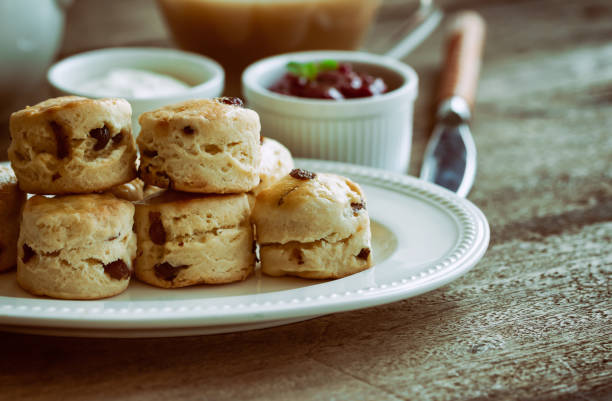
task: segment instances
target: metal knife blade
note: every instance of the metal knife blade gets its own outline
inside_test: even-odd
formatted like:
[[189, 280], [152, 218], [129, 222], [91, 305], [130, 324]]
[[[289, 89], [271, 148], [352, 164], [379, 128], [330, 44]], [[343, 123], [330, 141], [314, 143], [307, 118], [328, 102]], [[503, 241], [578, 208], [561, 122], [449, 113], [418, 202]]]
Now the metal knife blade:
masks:
[[457, 193], [458, 196], [465, 197], [469, 192], [474, 182], [476, 170], [476, 148], [468, 125], [464, 123], [454, 125], [441, 122], [437, 125], [426, 149], [420, 177], [425, 180], [435, 183]]
[[448, 36], [445, 63], [441, 78], [439, 99], [441, 99], [437, 115], [437, 123], [426, 149], [420, 175], [422, 179], [441, 185], [463, 197], [467, 196], [474, 182], [476, 170], [476, 147], [468, 125], [471, 118], [471, 107], [474, 103], [485, 32], [484, 20], [475, 12], [466, 11], [458, 14], [454, 20], [453, 28]]

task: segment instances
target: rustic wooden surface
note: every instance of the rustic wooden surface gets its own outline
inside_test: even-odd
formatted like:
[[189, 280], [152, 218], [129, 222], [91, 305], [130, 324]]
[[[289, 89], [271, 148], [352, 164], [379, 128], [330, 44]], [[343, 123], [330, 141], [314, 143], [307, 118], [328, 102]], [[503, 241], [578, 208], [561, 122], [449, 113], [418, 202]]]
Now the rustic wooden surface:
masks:
[[[168, 399], [253, 400], [485, 400], [612, 400], [612, 340], [610, 279], [612, 267], [612, 4], [607, 0], [563, 1], [500, 1], [464, 0], [442, 2], [449, 12], [467, 8], [478, 9], [488, 22], [488, 37], [473, 129], [478, 150], [478, 176], [470, 199], [486, 213], [492, 228], [492, 243], [483, 260], [464, 277], [431, 293], [385, 306], [324, 317], [283, 327], [233, 334], [182, 338], [121, 340], [56, 338], [0, 333], [0, 399], [13, 400], [164, 400]], [[157, 11], [150, 0], [112, 1], [78, 0], [70, 12], [63, 54], [96, 47], [125, 44], [170, 44]], [[405, 60], [417, 69], [422, 81], [417, 106], [411, 173], [416, 174], [431, 124], [432, 99], [441, 55], [442, 31], [438, 31]], [[387, 0], [365, 48], [380, 52], [401, 34], [403, 11], [401, 0]], [[4, 159], [7, 140], [3, 137], [0, 150]]]

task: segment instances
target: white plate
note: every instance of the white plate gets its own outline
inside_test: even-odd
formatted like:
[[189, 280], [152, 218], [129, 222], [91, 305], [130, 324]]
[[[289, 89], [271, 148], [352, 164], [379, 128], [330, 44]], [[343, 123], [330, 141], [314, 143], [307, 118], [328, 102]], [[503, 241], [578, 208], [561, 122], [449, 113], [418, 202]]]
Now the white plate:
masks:
[[54, 335], [101, 337], [153, 337], [221, 333], [276, 326], [332, 313], [370, 307], [404, 299], [433, 290], [459, 277], [475, 265], [485, 252], [489, 241], [489, 226], [482, 212], [471, 203], [442, 188], [411, 177], [360, 166], [312, 160], [298, 160], [297, 165], [314, 171], [331, 172], [347, 176], [359, 183], [365, 191], [372, 224], [374, 267], [366, 271], [335, 281], [317, 281], [293, 278], [270, 278], [257, 273], [242, 283], [214, 286], [200, 286], [171, 290], [155, 288], [136, 281], [123, 294], [109, 299], [93, 301], [66, 301], [31, 296], [17, 286], [14, 272], [0, 275], [0, 328], [4, 330]]

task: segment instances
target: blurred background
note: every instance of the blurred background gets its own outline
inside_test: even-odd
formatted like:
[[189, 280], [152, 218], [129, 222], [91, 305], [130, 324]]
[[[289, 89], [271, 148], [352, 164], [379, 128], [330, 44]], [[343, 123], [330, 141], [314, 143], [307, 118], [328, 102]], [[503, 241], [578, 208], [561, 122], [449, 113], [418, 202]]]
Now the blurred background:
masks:
[[[502, 115], [508, 124], [512, 119], [553, 113], [560, 106], [564, 111], [575, 98], [597, 102], [610, 98], [609, 86], [611, 70], [603, 66], [611, 60], [604, 45], [610, 43], [611, 34], [612, 8], [608, 0], [592, 0], [581, 2], [557, 0], [439, 0], [434, 3], [448, 15], [467, 8], [477, 9], [488, 22], [488, 29], [483, 72], [479, 86], [477, 115], [487, 115], [492, 122]], [[0, 0], [0, 41], [3, 54], [0, 68], [2, 116], [0, 120], [0, 159], [5, 160], [8, 143], [8, 113], [49, 97], [50, 93], [44, 79], [44, 74], [49, 62], [89, 50], [121, 46], [175, 47], [183, 42], [175, 40], [162, 12], [162, 5], [200, 3], [196, 0], [156, 1], [152, 0]], [[442, 58], [443, 32], [438, 28], [424, 43], [403, 59], [416, 70], [420, 78], [419, 98], [416, 105], [413, 143], [410, 172], [416, 173], [430, 128], [436, 82]], [[414, 16], [421, 2], [412, 0], [358, 0], [360, 13], [351, 16], [350, 21], [372, 15], [374, 22], [363, 34], [361, 48], [376, 53], [384, 53], [398, 43], [414, 25]], [[245, 26], [245, 16], [226, 10], [215, 19], [233, 21], [227, 33], [228, 40], [244, 33], [236, 31]], [[40, 54], [14, 65], [16, 46], [21, 51]], [[195, 48], [218, 41], [194, 38], [189, 45]], [[237, 88], [231, 84], [231, 66], [224, 65], [229, 74], [228, 90], [237, 93]], [[348, 0], [327, 0], [346, 8]], [[27, 40], [15, 40], [15, 34], [26, 32]], [[292, 27], [294, 19], [289, 18], [283, 27]], [[554, 92], [564, 84], [567, 90]], [[236, 3], [218, 0], [211, 3]], [[225, 56], [236, 57], [233, 50]], [[270, 16], [258, 14], [256, 19]], [[531, 92], [538, 94], [534, 96], [524, 96]]]
[[[272, 1], [244, 0], [225, 1], [219, 0], [22, 0], [0, 0], [2, 65], [0, 69], [0, 159], [5, 160], [8, 143], [8, 118], [11, 112], [58, 94], [50, 91], [45, 79], [46, 70], [52, 62], [83, 52], [96, 49], [128, 46], [145, 47], [174, 47], [203, 54], [219, 62], [225, 70], [225, 95], [241, 96], [240, 74], [247, 65], [258, 59], [278, 53], [314, 49], [362, 49], [382, 53], [390, 49], [422, 22], [433, 9], [431, 0], [276, 0]], [[427, 33], [437, 25], [436, 20]]]

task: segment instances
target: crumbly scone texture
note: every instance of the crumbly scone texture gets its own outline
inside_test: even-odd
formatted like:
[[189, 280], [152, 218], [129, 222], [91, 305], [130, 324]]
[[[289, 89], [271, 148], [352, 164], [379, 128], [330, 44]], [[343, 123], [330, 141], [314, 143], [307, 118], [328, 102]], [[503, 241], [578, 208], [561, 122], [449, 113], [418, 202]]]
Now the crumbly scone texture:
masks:
[[16, 266], [17, 256], [17, 242], [19, 234], [19, 230], [21, 211], [26, 199], [26, 194], [19, 189], [17, 180], [11, 168], [0, 166], [0, 220], [2, 223], [0, 226], [0, 271], [4, 271]]
[[260, 121], [256, 112], [239, 106], [224, 104], [221, 100], [208, 99], [187, 101], [142, 114], [139, 118], [141, 129], [137, 142], [141, 153], [141, 162], [138, 175], [148, 184], [160, 187], [195, 193], [238, 193], [250, 191], [259, 183], [259, 166], [261, 158], [260, 131]]
[[262, 245], [273, 243], [282, 244], [294, 241], [307, 243], [323, 239], [329, 242], [334, 242], [345, 239], [356, 232], [358, 228], [366, 225], [369, 219], [366, 208], [366, 200], [362, 190], [358, 185], [347, 178], [332, 174], [316, 173], [313, 179], [300, 179], [287, 175], [262, 192], [257, 196], [252, 218], [256, 228], [258, 242]]
[[324, 240], [320, 240], [308, 243], [292, 242], [284, 244], [276, 244], [260, 246], [261, 269], [263, 273], [272, 276], [279, 276], [288, 275], [314, 279], [334, 279], [347, 276], [369, 268], [372, 264], [371, 239], [369, 221], [365, 221], [364, 225], [359, 227], [355, 233], [344, 239], [334, 242], [328, 242]]
[[34, 196], [27, 201], [22, 214], [22, 223], [18, 243], [17, 280], [20, 286], [32, 294], [67, 299], [94, 299], [112, 296], [123, 292], [128, 286], [132, 270], [132, 261], [136, 255], [136, 236], [133, 230], [134, 204], [117, 198], [110, 194], [88, 194], [86, 195], [70, 195], [51, 198], [40, 196]]
[[262, 143], [261, 152], [262, 150], [262, 158], [259, 170], [260, 184], [252, 191], [255, 196], [286, 175], [294, 168], [294, 162], [291, 153], [284, 145], [277, 141], [268, 137], [264, 137]]
[[135, 263], [135, 271], [137, 278], [152, 285], [165, 288], [174, 288], [200, 284], [220, 284], [244, 280], [253, 271], [255, 258], [252, 226], [249, 218], [253, 203], [252, 198], [245, 194], [223, 195], [201, 195], [164, 191], [136, 204], [135, 222], [138, 239], [138, 251]]
[[142, 200], [144, 197], [144, 183], [140, 178], [136, 178], [129, 182], [113, 187], [108, 191], [118, 198], [126, 200], [133, 202]]
[[131, 127], [131, 106], [125, 99], [90, 99], [74, 96], [65, 96], [46, 100], [36, 105], [13, 113], [10, 118], [10, 131], [12, 139], [8, 154], [22, 190], [29, 193], [48, 194], [86, 193], [105, 190], [136, 178], [136, 149]]

